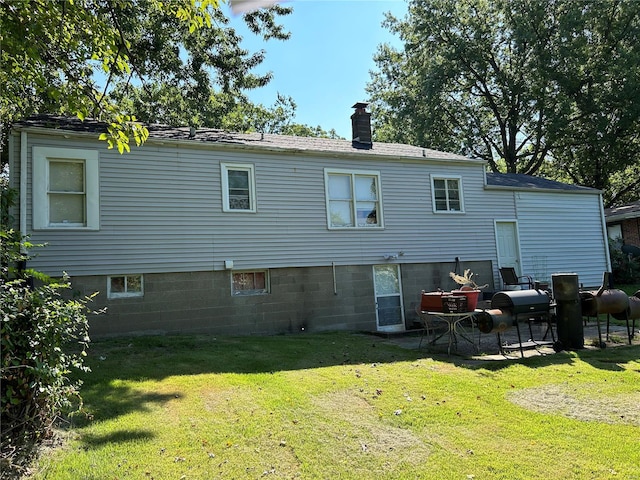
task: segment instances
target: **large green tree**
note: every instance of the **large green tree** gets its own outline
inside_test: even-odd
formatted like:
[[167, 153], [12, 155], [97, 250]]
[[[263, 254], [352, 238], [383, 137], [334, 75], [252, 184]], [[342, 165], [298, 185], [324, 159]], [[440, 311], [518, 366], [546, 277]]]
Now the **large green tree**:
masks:
[[[258, 75], [251, 71], [264, 60], [264, 51], [251, 53], [241, 47], [240, 38], [232, 29], [217, 0], [57, 0], [0, 0], [0, 107], [0, 120], [4, 136], [11, 122], [35, 113], [56, 113], [101, 119], [112, 125], [107, 140], [122, 151], [129, 150], [129, 140], [144, 141], [147, 130], [135, 123], [136, 112], [127, 108], [132, 102], [121, 102], [129, 88], [140, 88], [150, 97], [157, 91], [176, 102], [167, 106], [182, 109], [194, 124], [201, 122], [198, 106], [210, 102], [214, 95], [220, 112], [232, 109], [241, 91], [264, 86], [270, 79], [270, 74]], [[243, 15], [251, 31], [265, 39], [286, 39], [290, 36], [276, 21], [278, 16], [290, 14], [291, 8], [276, 5]]]
[[524, 0], [411, 0], [406, 19], [387, 17], [386, 26], [400, 36], [405, 46], [400, 50], [382, 44], [375, 58], [378, 68], [368, 86], [375, 113], [375, 133], [378, 140], [406, 142], [450, 150], [487, 160], [490, 170], [535, 174], [543, 170], [553, 176], [604, 190], [607, 203], [616, 204], [638, 193], [639, 176], [615, 175], [621, 172], [638, 172], [640, 150], [637, 137], [640, 130], [640, 83], [637, 76], [640, 63], [640, 3], [635, 1], [561, 0], [538, 1]]

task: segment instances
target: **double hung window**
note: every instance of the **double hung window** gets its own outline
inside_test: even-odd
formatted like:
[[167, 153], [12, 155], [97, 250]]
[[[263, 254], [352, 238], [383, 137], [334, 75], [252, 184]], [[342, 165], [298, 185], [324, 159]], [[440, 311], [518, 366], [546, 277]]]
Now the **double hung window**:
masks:
[[383, 227], [380, 189], [380, 172], [362, 171], [333, 170], [325, 169], [325, 182], [327, 205], [328, 228], [379, 228]]
[[464, 212], [463, 201], [460, 177], [440, 177], [432, 176], [432, 194], [433, 208], [434, 212]]
[[223, 198], [223, 211], [228, 212], [256, 212], [255, 176], [254, 171], [254, 166], [249, 164], [221, 163], [222, 190]]
[[41, 147], [35, 146], [33, 150], [33, 229], [76, 229], [99, 230], [99, 203], [98, 152], [76, 149]]

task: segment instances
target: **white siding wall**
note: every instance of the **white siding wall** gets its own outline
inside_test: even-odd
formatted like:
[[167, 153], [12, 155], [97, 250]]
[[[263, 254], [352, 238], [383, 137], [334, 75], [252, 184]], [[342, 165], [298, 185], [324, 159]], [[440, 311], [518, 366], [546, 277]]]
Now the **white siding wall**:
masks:
[[586, 286], [597, 286], [601, 284], [603, 272], [608, 271], [608, 247], [603, 229], [600, 212], [600, 195], [541, 193], [529, 193], [519, 192], [515, 194], [517, 204], [523, 267], [524, 272], [534, 273], [541, 268], [540, 264], [546, 264], [546, 273], [549, 279], [552, 273], [577, 273], [580, 283]]
[[[548, 276], [555, 272], [577, 272], [583, 285], [598, 285], [607, 266], [608, 252], [603, 238], [598, 195], [484, 190], [482, 166], [438, 163], [323, 157], [306, 154], [247, 153], [149, 143], [124, 155], [106, 149], [103, 142], [82, 141], [29, 134], [28, 184], [31, 189], [31, 146], [42, 145], [100, 150], [100, 230], [96, 232], [70, 231], [30, 231], [32, 243], [47, 243], [30, 265], [54, 276], [64, 271], [72, 275], [105, 275], [123, 273], [160, 273], [223, 270], [225, 260], [233, 260], [235, 269], [344, 265], [384, 264], [383, 255], [404, 252], [397, 262], [412, 264], [442, 262], [492, 260], [496, 285], [500, 285], [497, 269], [494, 218], [518, 220], [523, 272], [531, 274], [545, 262]], [[324, 168], [380, 171], [385, 229], [331, 230], [327, 228], [324, 181]], [[253, 163], [256, 172], [257, 214], [223, 212], [219, 163], [224, 161]], [[433, 214], [429, 174], [461, 176], [465, 207], [465, 214]], [[29, 190], [27, 206], [27, 225], [32, 228], [32, 196]], [[18, 140], [13, 152], [19, 160]]]
[[[234, 269], [329, 265], [370, 264], [383, 263], [383, 254], [404, 251], [401, 263], [452, 262], [456, 256], [465, 261], [495, 259], [493, 209], [488, 207], [481, 166], [422, 162], [409, 163], [372, 159], [345, 159], [307, 155], [263, 154], [221, 151], [180, 146], [162, 146], [150, 143], [125, 155], [106, 149], [102, 142], [67, 140], [30, 134], [29, 159], [32, 145], [44, 145], [98, 149], [100, 158], [100, 228], [98, 232], [44, 231], [30, 232], [35, 243], [47, 242], [48, 246], [40, 251], [31, 266], [56, 275], [65, 270], [71, 275], [80, 275], [221, 270], [225, 260], [234, 260]], [[327, 228], [323, 171], [324, 167], [380, 170], [385, 229], [331, 230]], [[255, 164], [258, 213], [222, 213], [220, 161], [248, 162]], [[431, 202], [430, 174], [462, 176], [465, 206], [465, 214], [433, 214]], [[31, 224], [31, 203], [27, 208], [29, 228]]]

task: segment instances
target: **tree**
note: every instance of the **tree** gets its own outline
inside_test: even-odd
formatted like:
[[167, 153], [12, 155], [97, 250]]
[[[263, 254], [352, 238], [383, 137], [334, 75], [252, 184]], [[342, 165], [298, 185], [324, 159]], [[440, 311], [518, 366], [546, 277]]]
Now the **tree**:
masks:
[[638, 177], [628, 178], [624, 185], [610, 183], [611, 174], [630, 168], [637, 171], [640, 160], [637, 137], [640, 123], [640, 84], [637, 77], [640, 64], [639, 35], [640, 4], [630, 0], [611, 2], [558, 0], [543, 2], [524, 0], [486, 2], [479, 0], [412, 0], [408, 16], [402, 21], [388, 15], [385, 25], [403, 39], [404, 49], [399, 51], [385, 45], [379, 47], [375, 60], [378, 68], [367, 88], [374, 106], [376, 139], [390, 141], [401, 141], [454, 151], [487, 160], [490, 170], [536, 174], [543, 168], [582, 184], [605, 190], [608, 203], [613, 203], [620, 193], [638, 188]]
[[[122, 151], [128, 150], [130, 139], [139, 144], [146, 139], [146, 129], [137, 123], [135, 112], [127, 111], [112, 93], [126, 91], [128, 86], [135, 85], [152, 93], [160, 84], [164, 92], [180, 99], [180, 107], [197, 119], [199, 103], [208, 100], [217, 87], [231, 99], [241, 90], [261, 87], [269, 81], [270, 75], [252, 75], [251, 70], [262, 62], [265, 52], [251, 54], [240, 47], [240, 40], [219, 7], [219, 0], [174, 0], [167, 2], [160, 0], [91, 0], [80, 1], [17, 0], [0, 0], [0, 41], [2, 45], [0, 76], [0, 119], [4, 137], [8, 126], [13, 122], [34, 113], [57, 113], [85, 118], [90, 116], [107, 122], [111, 126], [105, 140]], [[289, 36], [276, 21], [276, 16], [290, 13], [291, 9], [277, 6], [245, 14], [244, 18], [253, 33], [268, 38], [285, 39]], [[99, 88], [95, 72], [100, 71], [106, 82]]]

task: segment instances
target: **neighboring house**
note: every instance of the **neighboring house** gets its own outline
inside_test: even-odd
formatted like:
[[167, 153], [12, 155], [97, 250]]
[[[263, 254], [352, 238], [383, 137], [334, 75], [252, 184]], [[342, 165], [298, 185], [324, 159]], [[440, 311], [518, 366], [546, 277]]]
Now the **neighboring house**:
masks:
[[616, 240], [620, 240], [625, 244], [640, 247], [640, 200], [623, 206], [610, 208], [605, 209], [605, 216], [609, 238]]
[[401, 331], [414, 322], [413, 309], [421, 290], [454, 289], [448, 272], [471, 268], [478, 283], [489, 283], [488, 291], [501, 289], [498, 267], [513, 264], [520, 271], [547, 282], [553, 272], [576, 272], [584, 285], [598, 286], [609, 261], [600, 191], [519, 175], [486, 174], [484, 161], [408, 145], [371, 143], [369, 115], [360, 103], [352, 117], [354, 141], [261, 134], [235, 134], [214, 130], [151, 126], [147, 144], [121, 156], [97, 138], [104, 127], [96, 122], [54, 117], [37, 117], [13, 125], [9, 146], [11, 185], [21, 191], [20, 204], [13, 213], [19, 227], [35, 243], [46, 243], [28, 265], [51, 275], [70, 274], [74, 293], [85, 295], [98, 291], [93, 308], [107, 307], [107, 314], [90, 318], [92, 336], [160, 332], [248, 334], [345, 329], [356, 331]]

